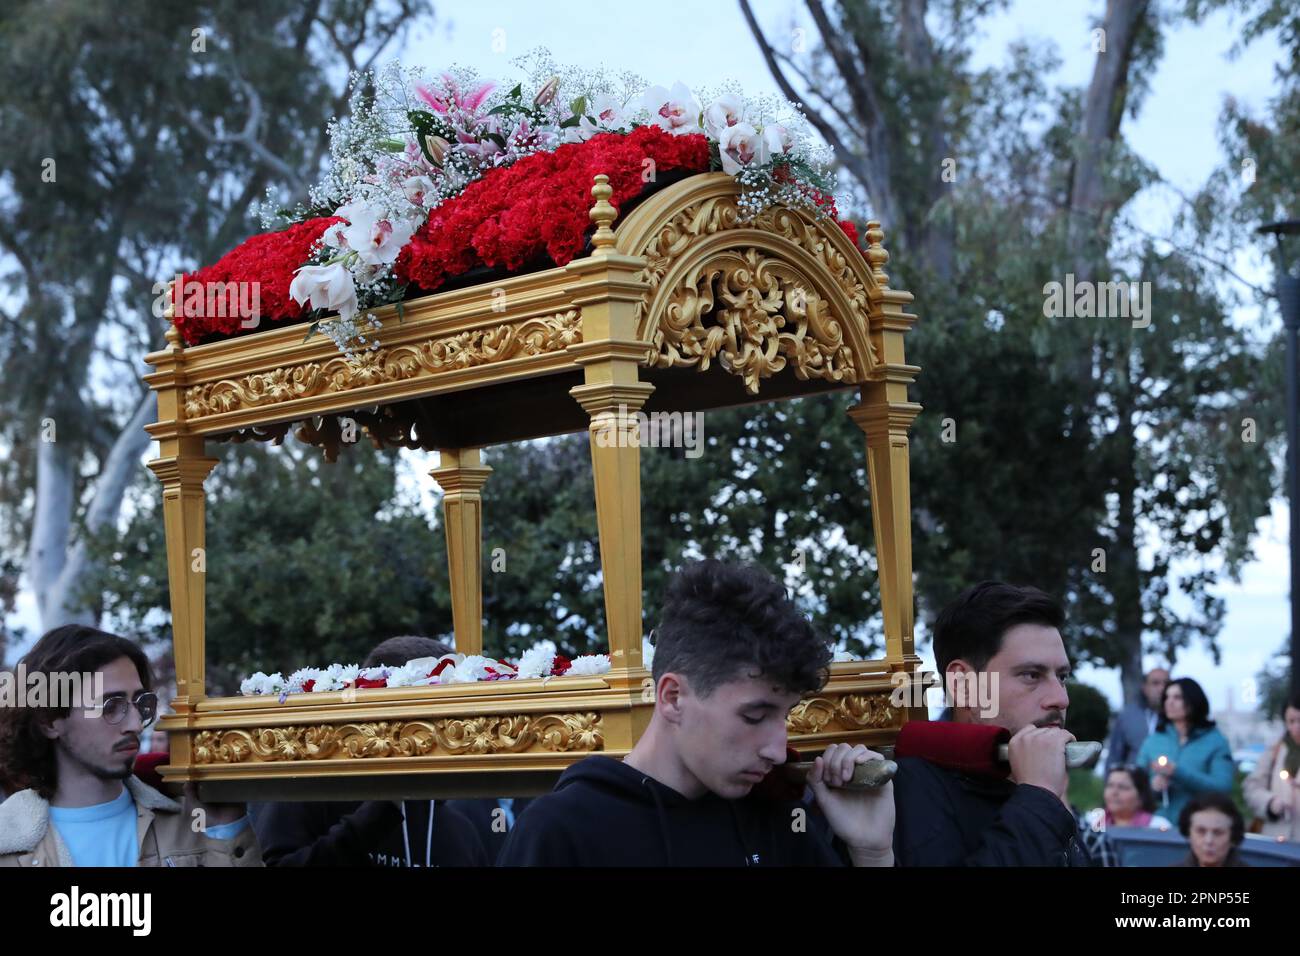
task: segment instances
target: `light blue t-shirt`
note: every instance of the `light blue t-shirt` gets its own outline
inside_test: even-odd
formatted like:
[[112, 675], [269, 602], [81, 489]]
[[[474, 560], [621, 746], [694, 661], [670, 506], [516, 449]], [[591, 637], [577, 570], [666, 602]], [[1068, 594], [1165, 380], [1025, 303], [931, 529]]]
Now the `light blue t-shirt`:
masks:
[[[124, 787], [120, 796], [106, 803], [76, 808], [50, 807], [50, 821], [68, 848], [75, 867], [135, 867], [139, 858], [139, 845], [137, 839], [137, 813], [130, 790]], [[215, 839], [230, 839], [238, 834], [249, 824], [246, 816], [228, 824], [207, 827], [207, 837]]]

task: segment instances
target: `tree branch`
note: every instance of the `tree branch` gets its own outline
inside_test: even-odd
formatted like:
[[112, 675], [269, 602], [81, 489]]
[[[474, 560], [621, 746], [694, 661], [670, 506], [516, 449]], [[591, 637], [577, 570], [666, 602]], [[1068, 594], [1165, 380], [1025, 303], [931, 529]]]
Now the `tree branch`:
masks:
[[207, 129], [189, 113], [184, 114], [185, 123], [212, 145], [235, 145], [243, 147], [261, 163], [269, 168], [288, 184], [305, 191], [308, 185], [301, 175], [273, 153], [259, 139], [257, 133], [261, 123], [264, 110], [260, 95], [250, 83], [237, 73], [232, 80], [243, 92], [249, 108], [249, 114], [243, 129], [237, 134], [216, 135]]
[[[807, 103], [802, 102], [808, 119], [825, 139], [840, 160], [865, 187], [874, 204], [881, 208], [880, 192], [872, 174], [861, 153], [848, 148], [833, 125]], [[777, 61], [776, 54], [759, 25], [747, 0], [739, 0], [743, 15], [757, 43], [768, 68], [784, 95], [793, 102], [801, 102], [805, 99], [796, 92]]]

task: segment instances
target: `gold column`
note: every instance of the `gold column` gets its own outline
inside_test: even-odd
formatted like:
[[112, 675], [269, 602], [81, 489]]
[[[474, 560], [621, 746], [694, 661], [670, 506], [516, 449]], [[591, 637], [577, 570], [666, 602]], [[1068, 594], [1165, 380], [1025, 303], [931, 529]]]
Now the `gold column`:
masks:
[[167, 348], [146, 358], [158, 371], [145, 377], [158, 394], [159, 421], [146, 429], [159, 441], [159, 456], [147, 464], [163, 484], [163, 506], [177, 691], [172, 707], [178, 716], [192, 715], [196, 704], [205, 697], [205, 582], [208, 557], [205, 544], [205, 501], [203, 484], [218, 459], [206, 456], [203, 437], [184, 434], [182, 390], [183, 376], [183, 351], [178, 334], [173, 326], [166, 334]]
[[[177, 329], [169, 324], [164, 348], [144, 358], [156, 370], [143, 377], [157, 395], [158, 420], [144, 428], [159, 444], [159, 456], [147, 464], [162, 483], [176, 689], [171, 713], [163, 717], [158, 727], [169, 735], [170, 766], [180, 772], [192, 764], [191, 737], [186, 731], [193, 726], [196, 708], [206, 695], [205, 668], [205, 588], [207, 564], [203, 482], [218, 460], [205, 455], [204, 438], [185, 434], [184, 391], [184, 349]], [[166, 319], [173, 319], [172, 287], [169, 283]]]
[[583, 342], [567, 349], [584, 371], [584, 383], [569, 390], [590, 416], [589, 429], [606, 614], [612, 668], [608, 678], [611, 686], [628, 692], [635, 705], [630, 715], [606, 714], [617, 726], [608, 727], [607, 748], [617, 750], [630, 747], [648, 722], [652, 700], [643, 695], [643, 681], [648, 679], [641, 656], [642, 601], [639, 457], [639, 421], [637, 415], [655, 386], [639, 380], [639, 367], [648, 349], [637, 337], [635, 307], [648, 287], [639, 276], [645, 259], [616, 253], [611, 225], [618, 212], [608, 201], [612, 194], [606, 175], [596, 175], [592, 195], [597, 200], [589, 215], [597, 227], [591, 257], [573, 261], [566, 268], [574, 281], [566, 286], [572, 302], [582, 310]]
[[908, 400], [907, 389], [919, 369], [904, 362], [904, 336], [917, 319], [902, 310], [912, 299], [911, 294], [889, 290], [884, 267], [889, 257], [883, 246], [883, 233], [878, 222], [871, 221], [866, 232], [868, 246], [866, 254], [875, 282], [868, 289], [870, 304], [870, 335], [884, 367], [862, 386], [860, 403], [849, 409], [849, 415], [866, 435], [873, 529], [877, 553], [881, 599], [888, 658], [895, 669], [912, 670], [919, 659], [915, 656], [912, 564], [909, 444], [908, 430], [922, 406]]
[[429, 473], [443, 490], [443, 512], [447, 546], [456, 651], [469, 655], [481, 655], [483, 646], [482, 577], [482, 505], [481, 490], [492, 471], [491, 467], [482, 465], [479, 449], [439, 449], [440, 465]]

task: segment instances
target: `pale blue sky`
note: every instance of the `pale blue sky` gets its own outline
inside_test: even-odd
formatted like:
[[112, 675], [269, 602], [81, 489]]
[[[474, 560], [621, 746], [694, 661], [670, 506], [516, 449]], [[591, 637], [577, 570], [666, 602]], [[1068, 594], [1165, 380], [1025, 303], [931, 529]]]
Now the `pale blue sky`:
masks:
[[[696, 88], [738, 79], [747, 92], [777, 92], [733, 0], [660, 0], [653, 4], [619, 2], [603, 7], [577, 0], [525, 3], [502, 0], [438, 2], [439, 24], [414, 33], [401, 55], [404, 62], [435, 70], [454, 63], [471, 67], [489, 77], [509, 74], [509, 60], [538, 45], [547, 46], [558, 62], [631, 70], [666, 86], [679, 79]], [[1185, 191], [1198, 187], [1220, 159], [1215, 123], [1225, 96], [1229, 95], [1260, 112], [1275, 87], [1274, 68], [1282, 54], [1274, 41], [1258, 42], [1233, 61], [1226, 54], [1239, 33], [1239, 25], [1222, 13], [1199, 27], [1184, 26], [1167, 33], [1164, 54], [1139, 117], [1124, 120], [1129, 142], [1172, 183]], [[1220, 586], [1229, 613], [1221, 641], [1226, 655], [1218, 667], [1198, 649], [1183, 656], [1176, 671], [1202, 680], [1215, 707], [1223, 707], [1230, 691], [1238, 702], [1265, 660], [1280, 646], [1288, 629], [1286, 504], [1277, 501], [1271, 518], [1260, 523], [1256, 560], [1246, 570], [1241, 584]], [[1091, 27], [1104, 8], [1104, 0], [1020, 0], [987, 23], [974, 48], [978, 66], [1002, 61], [1009, 42], [1023, 38], [1051, 41], [1063, 61], [1055, 82], [1083, 86], [1092, 68]], [[802, 5], [791, 0], [753, 0], [757, 16], [775, 42], [786, 45], [801, 24], [808, 45], [816, 41]], [[1140, 198], [1135, 208], [1147, 230], [1160, 233], [1175, 202], [1169, 190], [1158, 190]], [[1252, 282], [1269, 285], [1271, 278], [1263, 263], [1243, 255], [1236, 265]], [[1118, 700], [1118, 678], [1114, 672], [1084, 670], [1081, 675]], [[30, 592], [23, 592], [14, 623], [36, 627]], [[1260, 321], [1259, 315], [1245, 313], [1237, 321]]]

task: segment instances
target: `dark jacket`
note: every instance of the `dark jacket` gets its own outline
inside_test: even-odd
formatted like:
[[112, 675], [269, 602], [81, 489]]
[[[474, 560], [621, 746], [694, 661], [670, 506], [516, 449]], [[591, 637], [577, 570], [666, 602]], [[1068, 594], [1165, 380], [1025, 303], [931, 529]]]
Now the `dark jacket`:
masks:
[[1142, 745], [1153, 729], [1151, 717], [1153, 712], [1143, 702], [1126, 705], [1117, 716], [1107, 745], [1106, 768], [1107, 773], [1114, 767], [1129, 765], [1135, 762]]
[[517, 822], [497, 863], [502, 866], [754, 866], [844, 865], [832, 846], [830, 832], [809, 808], [796, 801], [779, 801], [754, 793], [735, 801], [708, 794], [693, 800], [620, 761], [595, 754], [566, 769], [552, 793], [534, 800]]
[[513, 820], [509, 819], [497, 799], [460, 799], [449, 801], [448, 805], [464, 816], [473, 826], [486, 851], [490, 863], [495, 863], [499, 856], [513, 827], [532, 800], [528, 798], [515, 798], [511, 806]]
[[[260, 804], [251, 813], [266, 866], [326, 866], [455, 867], [491, 865], [489, 858], [470, 821], [441, 801], [411, 800], [404, 803], [405, 813], [389, 800], [358, 803], [317, 802]], [[431, 827], [430, 807], [434, 808]]]
[[1090, 861], [1080, 842], [1075, 817], [1056, 796], [1044, 788], [997, 778], [975, 777], [948, 770], [920, 758], [908, 757], [899, 759], [899, 771], [894, 781], [896, 813], [894, 844], [896, 861], [899, 866], [1090, 866]]
[[[1237, 848], [1235, 846], [1229, 853], [1223, 864], [1223, 867], [1250, 867], [1251, 865], [1242, 858]], [[1188, 856], [1173, 866], [1179, 867], [1200, 868], [1200, 865], [1193, 852], [1189, 851]]]

